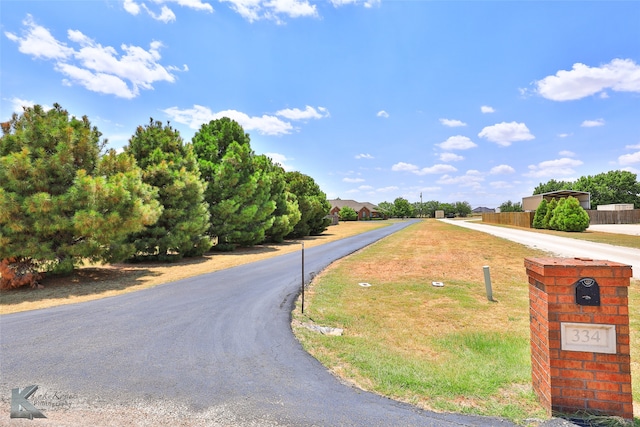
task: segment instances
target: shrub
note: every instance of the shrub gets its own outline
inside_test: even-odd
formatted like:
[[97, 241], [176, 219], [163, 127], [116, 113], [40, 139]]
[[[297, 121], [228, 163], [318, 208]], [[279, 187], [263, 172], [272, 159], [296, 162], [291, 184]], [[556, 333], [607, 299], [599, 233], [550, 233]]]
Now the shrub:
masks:
[[543, 228], [546, 229], [552, 229], [551, 222], [553, 217], [553, 213], [558, 203], [556, 199], [552, 197], [552, 199], [548, 204], [547, 208], [547, 212], [545, 214], [543, 221]]
[[357, 212], [352, 208], [348, 206], [344, 206], [339, 212], [339, 216], [340, 220], [345, 221], [353, 221], [357, 220], [358, 216]]
[[585, 210], [580, 205], [579, 201], [571, 196], [566, 199], [561, 199], [561, 203], [559, 203], [554, 214], [555, 221], [559, 231], [581, 232], [587, 229], [589, 225], [589, 217]]

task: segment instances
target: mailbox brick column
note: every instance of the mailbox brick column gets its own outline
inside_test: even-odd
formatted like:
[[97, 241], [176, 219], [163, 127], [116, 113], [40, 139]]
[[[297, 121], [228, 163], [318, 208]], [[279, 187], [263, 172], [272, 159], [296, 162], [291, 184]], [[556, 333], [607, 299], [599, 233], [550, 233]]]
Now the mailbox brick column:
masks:
[[[574, 258], [526, 258], [524, 262], [529, 280], [532, 377], [534, 390], [549, 416], [554, 412], [570, 414], [581, 412], [621, 417], [629, 420], [633, 419], [633, 409], [631, 385], [628, 301], [628, 289], [632, 272], [631, 266], [608, 261]], [[600, 306], [579, 305], [576, 301], [576, 284], [583, 278], [594, 279], [599, 287]], [[615, 337], [614, 346], [606, 353], [597, 348], [601, 339]], [[578, 351], [567, 349], [571, 340], [581, 343], [583, 332], [586, 345]], [[603, 327], [609, 332], [595, 335], [593, 331]], [[589, 339], [594, 339], [595, 351], [590, 350]], [[570, 324], [574, 329], [567, 329]]]

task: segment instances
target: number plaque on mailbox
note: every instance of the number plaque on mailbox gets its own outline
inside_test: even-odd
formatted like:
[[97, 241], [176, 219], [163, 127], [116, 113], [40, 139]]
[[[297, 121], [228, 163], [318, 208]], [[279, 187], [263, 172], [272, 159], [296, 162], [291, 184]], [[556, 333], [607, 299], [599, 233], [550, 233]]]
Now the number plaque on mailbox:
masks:
[[595, 280], [591, 278], [582, 278], [575, 284], [576, 304], [587, 306], [600, 306], [600, 293], [599, 286]]
[[569, 323], [561, 322], [561, 349], [567, 351], [577, 351], [599, 353], [616, 354], [616, 332], [615, 325], [578, 323]]

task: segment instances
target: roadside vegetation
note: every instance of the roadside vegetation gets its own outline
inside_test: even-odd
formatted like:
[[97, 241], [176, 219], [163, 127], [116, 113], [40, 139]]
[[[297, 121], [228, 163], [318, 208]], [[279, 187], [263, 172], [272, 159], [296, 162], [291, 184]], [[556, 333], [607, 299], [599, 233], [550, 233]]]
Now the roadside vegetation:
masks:
[[256, 155], [251, 148], [249, 136], [238, 123], [225, 117], [203, 124], [190, 142], [184, 142], [178, 131], [153, 119], [145, 126], [139, 126], [121, 153], [111, 150], [104, 151], [107, 141], [101, 139], [102, 134], [85, 116], [80, 119], [72, 116], [57, 103], [48, 111], [40, 105], [29, 107], [2, 124], [0, 143], [0, 290], [36, 285], [47, 274], [69, 274], [87, 261], [94, 263], [112, 263], [124, 261], [176, 261], [186, 257], [198, 257], [210, 251], [231, 251], [238, 248], [323, 234], [330, 222], [327, 216], [331, 207], [324, 194], [312, 178], [299, 172], [287, 171], [264, 155]]
[[[294, 332], [306, 349], [338, 376], [362, 388], [428, 409], [504, 417], [524, 425], [528, 419], [545, 418], [531, 388], [528, 284], [523, 262], [525, 257], [545, 256], [542, 252], [479, 232], [433, 220], [425, 220], [390, 236], [363, 250], [334, 264], [314, 279], [306, 295], [304, 315], [296, 308], [294, 318], [301, 322], [344, 329], [343, 336], [328, 336], [314, 333], [294, 322]], [[633, 355], [640, 353], [640, 284], [636, 280], [630, 289], [630, 307]], [[482, 266], [490, 265], [495, 303], [487, 301]], [[634, 383], [634, 401], [640, 402], [640, 362], [632, 363]], [[432, 282], [443, 282], [443, 287], [432, 286]], [[361, 287], [358, 283], [369, 283], [371, 287]]]

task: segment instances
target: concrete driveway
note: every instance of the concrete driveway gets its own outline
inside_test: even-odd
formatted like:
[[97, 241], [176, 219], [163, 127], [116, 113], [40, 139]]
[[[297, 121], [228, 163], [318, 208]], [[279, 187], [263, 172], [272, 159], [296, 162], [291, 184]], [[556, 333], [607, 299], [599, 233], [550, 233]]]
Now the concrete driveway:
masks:
[[[582, 257], [616, 262], [632, 266], [634, 278], [640, 279], [640, 249], [629, 248], [590, 242], [570, 238], [560, 237], [519, 229], [500, 227], [476, 221], [467, 221], [442, 219], [441, 221], [487, 233], [534, 248], [549, 252], [555, 256], [562, 257]], [[635, 224], [628, 227], [615, 225], [617, 232], [626, 231], [635, 233], [637, 229]]]

